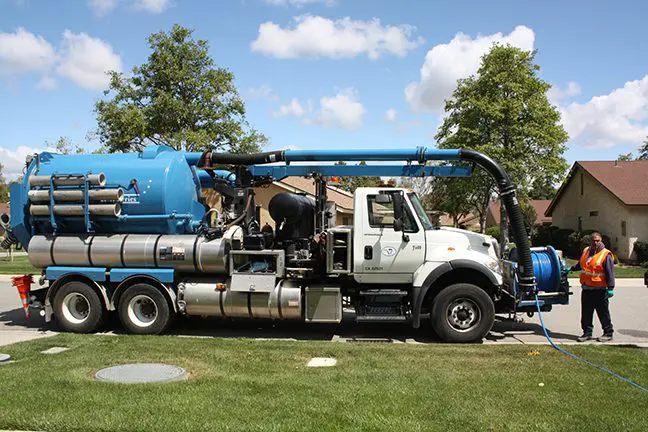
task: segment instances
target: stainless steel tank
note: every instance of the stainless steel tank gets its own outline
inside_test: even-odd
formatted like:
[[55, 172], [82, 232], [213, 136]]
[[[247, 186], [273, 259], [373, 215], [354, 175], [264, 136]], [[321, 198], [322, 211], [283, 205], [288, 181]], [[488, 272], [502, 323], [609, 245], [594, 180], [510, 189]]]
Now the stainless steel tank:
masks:
[[29, 244], [29, 260], [34, 267], [41, 268], [54, 265], [58, 266], [152, 268], [172, 268], [181, 272], [190, 272], [220, 274], [227, 274], [227, 257], [230, 247], [230, 240], [224, 238], [211, 240], [195, 235], [158, 235], [120, 234], [108, 236], [97, 235], [71, 236], [33, 236]]
[[301, 287], [292, 281], [280, 280], [273, 291], [269, 293], [258, 293], [234, 292], [229, 289], [229, 281], [208, 280], [204, 278], [193, 278], [178, 283], [178, 302], [187, 315], [250, 318], [267, 318], [281, 320], [302, 320], [302, 302]]

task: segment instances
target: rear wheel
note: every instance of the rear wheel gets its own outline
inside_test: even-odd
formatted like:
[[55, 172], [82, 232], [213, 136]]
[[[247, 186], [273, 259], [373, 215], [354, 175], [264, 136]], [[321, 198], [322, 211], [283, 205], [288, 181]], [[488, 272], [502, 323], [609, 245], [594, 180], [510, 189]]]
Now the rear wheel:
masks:
[[140, 283], [127, 288], [119, 300], [118, 312], [120, 320], [125, 328], [131, 333], [140, 334], [159, 334], [166, 330], [171, 323], [172, 319], [172, 311], [166, 298], [156, 287], [145, 283]]
[[54, 314], [60, 326], [65, 330], [80, 333], [87, 333], [96, 332], [103, 322], [105, 313], [103, 305], [99, 296], [93, 289], [93, 288], [84, 282], [78, 281], [74, 281], [64, 284], [57, 292], [54, 299]]
[[478, 341], [484, 338], [490, 330], [494, 322], [495, 312], [493, 301], [485, 291], [477, 286], [466, 283], [461, 283], [447, 286], [435, 298], [430, 319], [433, 330], [446, 342], [457, 343], [464, 343]]

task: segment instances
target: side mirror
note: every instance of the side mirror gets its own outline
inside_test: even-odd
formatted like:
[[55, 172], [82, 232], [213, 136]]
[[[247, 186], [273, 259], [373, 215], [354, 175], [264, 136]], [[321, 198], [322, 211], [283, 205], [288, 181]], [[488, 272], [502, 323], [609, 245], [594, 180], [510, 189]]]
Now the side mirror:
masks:
[[394, 195], [393, 193], [394, 207], [394, 218], [395, 222], [397, 220], [401, 221], [401, 226], [402, 224], [403, 212], [403, 196], [399, 193], [395, 193]]
[[393, 223], [393, 227], [394, 231], [402, 231], [403, 227], [403, 223], [401, 219], [394, 219]]

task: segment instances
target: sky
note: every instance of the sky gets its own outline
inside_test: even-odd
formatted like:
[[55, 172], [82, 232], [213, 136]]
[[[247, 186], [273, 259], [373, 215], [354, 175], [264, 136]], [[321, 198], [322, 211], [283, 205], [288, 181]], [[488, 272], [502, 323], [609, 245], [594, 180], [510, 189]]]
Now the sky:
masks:
[[435, 146], [434, 135], [442, 117], [444, 100], [450, 96], [458, 79], [476, 73], [480, 58], [494, 42], [508, 43], [527, 50], [536, 49], [541, 78], [553, 85], [549, 97], [561, 112], [563, 124], [570, 137], [565, 157], [571, 165], [575, 160], [611, 160], [624, 153], [636, 152], [648, 134], [648, 58], [646, 54], [648, 2], [582, 0], [531, 2], [495, 0], [434, 1], [430, 0], [63, 0], [0, 0], [0, 159], [10, 180], [19, 174], [26, 155], [44, 150], [62, 136], [91, 151], [101, 144], [86, 137], [96, 126], [94, 103], [103, 98], [108, 83], [105, 70], [126, 72], [145, 62], [150, 52], [145, 39], [152, 33], [170, 30], [175, 23], [194, 29], [194, 38], [207, 40], [214, 63], [233, 72], [251, 124], [271, 139], [266, 149], [379, 148]]

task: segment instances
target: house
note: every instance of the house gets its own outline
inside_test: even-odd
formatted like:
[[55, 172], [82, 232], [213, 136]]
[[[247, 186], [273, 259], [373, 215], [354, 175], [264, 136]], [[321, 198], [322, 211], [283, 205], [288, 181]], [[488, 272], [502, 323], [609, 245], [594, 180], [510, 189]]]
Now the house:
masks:
[[637, 161], [577, 161], [544, 214], [552, 218], [554, 226], [580, 231], [590, 229], [597, 230], [609, 237], [611, 245], [606, 245], [617, 254], [621, 260], [631, 261], [637, 258], [633, 250], [636, 240], [648, 241], [648, 160]]
[[[267, 223], [274, 228], [275, 224], [269, 213], [269, 202], [276, 195], [282, 192], [304, 193], [314, 197], [315, 191], [315, 185], [314, 180], [300, 177], [289, 177], [280, 181], [276, 181], [263, 187], [254, 188], [256, 204], [261, 206], [260, 215], [260, 223], [262, 227]], [[336, 187], [332, 185], [327, 185], [327, 200], [335, 203], [336, 213], [336, 225], [353, 225], [353, 215], [354, 199], [352, 194]], [[207, 204], [220, 210], [220, 198], [217, 192], [209, 190], [203, 190], [202, 194]]]
[[[536, 214], [536, 217], [534, 225], [544, 225], [548, 226], [552, 224], [552, 220], [551, 216], [544, 215], [552, 200], [530, 200], [529, 202], [534, 209]], [[492, 200], [489, 204], [487, 211], [486, 222], [486, 227], [500, 226], [501, 217], [500, 208], [500, 204], [499, 200]]]

